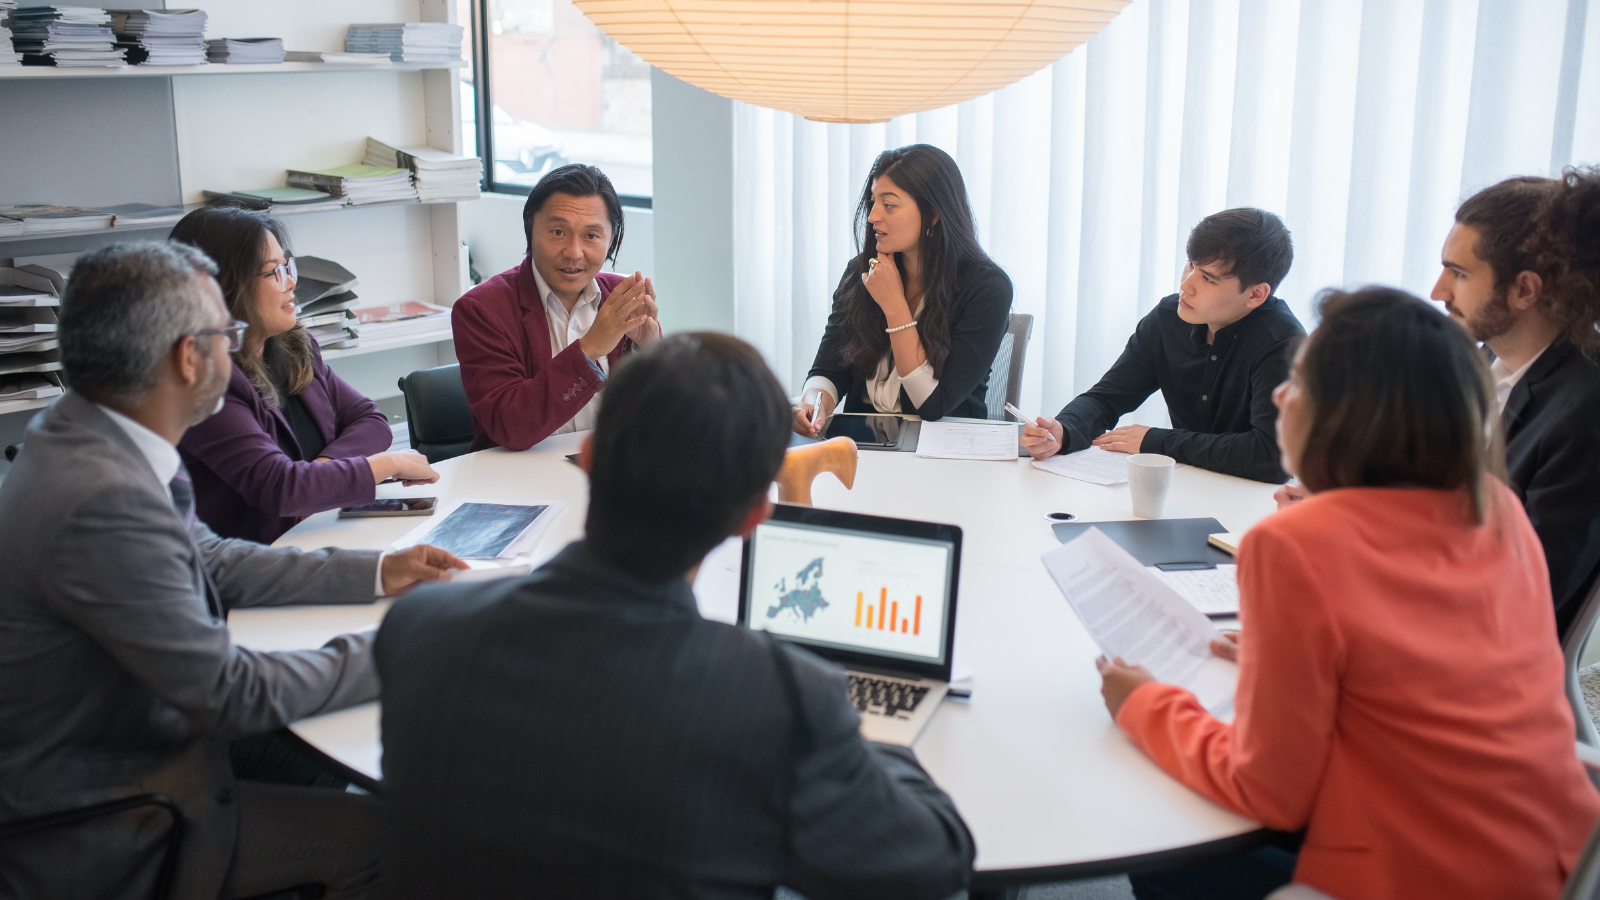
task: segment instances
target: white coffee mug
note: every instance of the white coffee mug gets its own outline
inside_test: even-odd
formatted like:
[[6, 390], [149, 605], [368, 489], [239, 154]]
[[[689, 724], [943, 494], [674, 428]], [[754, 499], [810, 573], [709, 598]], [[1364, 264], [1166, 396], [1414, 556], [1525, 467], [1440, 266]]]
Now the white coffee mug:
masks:
[[1130, 488], [1133, 516], [1141, 518], [1162, 518], [1166, 498], [1168, 494], [1176, 464], [1173, 458], [1161, 454], [1141, 453], [1130, 456], [1127, 461], [1127, 472]]

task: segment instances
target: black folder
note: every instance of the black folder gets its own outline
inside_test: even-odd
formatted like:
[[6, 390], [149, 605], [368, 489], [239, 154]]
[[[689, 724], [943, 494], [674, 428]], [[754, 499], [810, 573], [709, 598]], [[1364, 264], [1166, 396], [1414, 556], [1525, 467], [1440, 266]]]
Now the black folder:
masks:
[[1187, 518], [1064, 523], [1052, 525], [1057, 538], [1064, 543], [1078, 537], [1088, 528], [1097, 528], [1128, 552], [1143, 566], [1183, 563], [1232, 564], [1233, 557], [1209, 544], [1208, 535], [1228, 532], [1215, 518]]

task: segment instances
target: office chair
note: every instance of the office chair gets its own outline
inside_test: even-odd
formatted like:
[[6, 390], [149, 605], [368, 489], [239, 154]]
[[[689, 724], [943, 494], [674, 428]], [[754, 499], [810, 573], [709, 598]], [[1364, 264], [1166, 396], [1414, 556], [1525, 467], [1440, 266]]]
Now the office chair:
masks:
[[[1590, 834], [1574, 868], [1570, 874], [1561, 895], [1561, 900], [1600, 900], [1600, 826], [1596, 826]], [[1576, 743], [1576, 752], [1592, 780], [1600, 775], [1600, 751], [1580, 741]], [[1590, 598], [1591, 604], [1594, 596], [1592, 592]]]
[[[1595, 727], [1579, 683], [1578, 671], [1583, 653], [1600, 612], [1600, 579], [1596, 579], [1562, 640], [1565, 669], [1566, 693], [1574, 715], [1577, 741], [1593, 748], [1600, 748], [1600, 734]], [[1600, 778], [1591, 770], [1591, 777], [1600, 787]]]
[[[174, 880], [184, 825], [181, 813], [173, 802], [161, 795], [145, 794], [0, 824], [0, 868], [6, 869], [9, 886], [43, 896], [81, 895], [82, 891], [123, 896], [148, 882], [148, 896], [155, 900], [166, 900]], [[60, 871], [56, 866], [32, 863], [36, 859], [59, 860], [59, 853], [39, 854], [45, 846], [59, 851], [63, 844], [81, 847], [84, 858], [94, 860], [91, 866]], [[125, 859], [115, 852], [116, 836], [129, 833], [140, 835], [143, 845], [129, 848]], [[119, 816], [125, 819], [121, 828], [106, 820]], [[94, 829], [95, 824], [110, 824], [111, 828]], [[163, 818], [167, 823], [164, 831], [157, 831]]]
[[1027, 347], [1031, 334], [1033, 318], [1030, 314], [1010, 314], [1006, 334], [1003, 338], [991, 368], [985, 399], [986, 419], [1006, 421], [1008, 416], [1004, 409], [1006, 403], [1016, 404], [1019, 400]]
[[430, 464], [469, 453], [475, 424], [465, 393], [459, 365], [451, 364], [416, 371], [399, 379], [399, 388], [404, 396], [411, 446], [426, 457]]

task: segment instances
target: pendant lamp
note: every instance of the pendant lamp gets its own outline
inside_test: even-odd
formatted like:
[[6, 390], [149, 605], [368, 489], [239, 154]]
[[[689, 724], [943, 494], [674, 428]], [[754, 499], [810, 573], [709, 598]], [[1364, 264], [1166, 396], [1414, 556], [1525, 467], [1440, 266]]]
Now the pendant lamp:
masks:
[[827, 122], [875, 122], [956, 103], [997, 90], [1045, 67], [1090, 38], [1124, 7], [1127, 0], [625, 0], [574, 0], [575, 5], [608, 35], [647, 62], [687, 82], [726, 97]]

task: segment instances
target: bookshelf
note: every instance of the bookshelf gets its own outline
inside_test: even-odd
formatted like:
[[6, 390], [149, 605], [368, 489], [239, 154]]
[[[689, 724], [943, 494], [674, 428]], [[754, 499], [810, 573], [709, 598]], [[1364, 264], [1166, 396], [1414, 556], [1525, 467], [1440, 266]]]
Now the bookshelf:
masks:
[[[368, 135], [398, 145], [423, 144], [453, 153], [463, 153], [462, 65], [287, 63], [272, 65], [133, 66], [115, 69], [0, 68], [0, 204], [49, 203], [90, 207], [135, 202], [187, 207], [203, 205], [203, 190], [233, 190], [284, 184], [284, 170], [325, 168], [360, 161]], [[459, 204], [407, 202], [308, 211], [274, 210], [287, 226], [295, 253], [336, 259], [357, 275], [364, 305], [421, 301], [449, 307], [468, 287]], [[268, 5], [246, 0], [216, 0], [200, 5], [210, 14], [207, 37], [280, 35], [291, 50], [342, 51], [345, 27], [351, 22], [430, 21], [458, 23], [459, 0], [282, 0]], [[398, 377], [421, 368], [455, 361], [449, 326], [428, 332], [374, 341], [324, 354], [332, 368], [359, 390], [378, 401], [398, 395]], [[163, 239], [172, 224], [153, 225], [0, 237], [0, 266], [18, 258], [79, 252], [117, 241]], [[45, 400], [0, 400], [0, 446], [15, 442]], [[75, 5], [104, 5], [102, 0], [64, 0]]]

